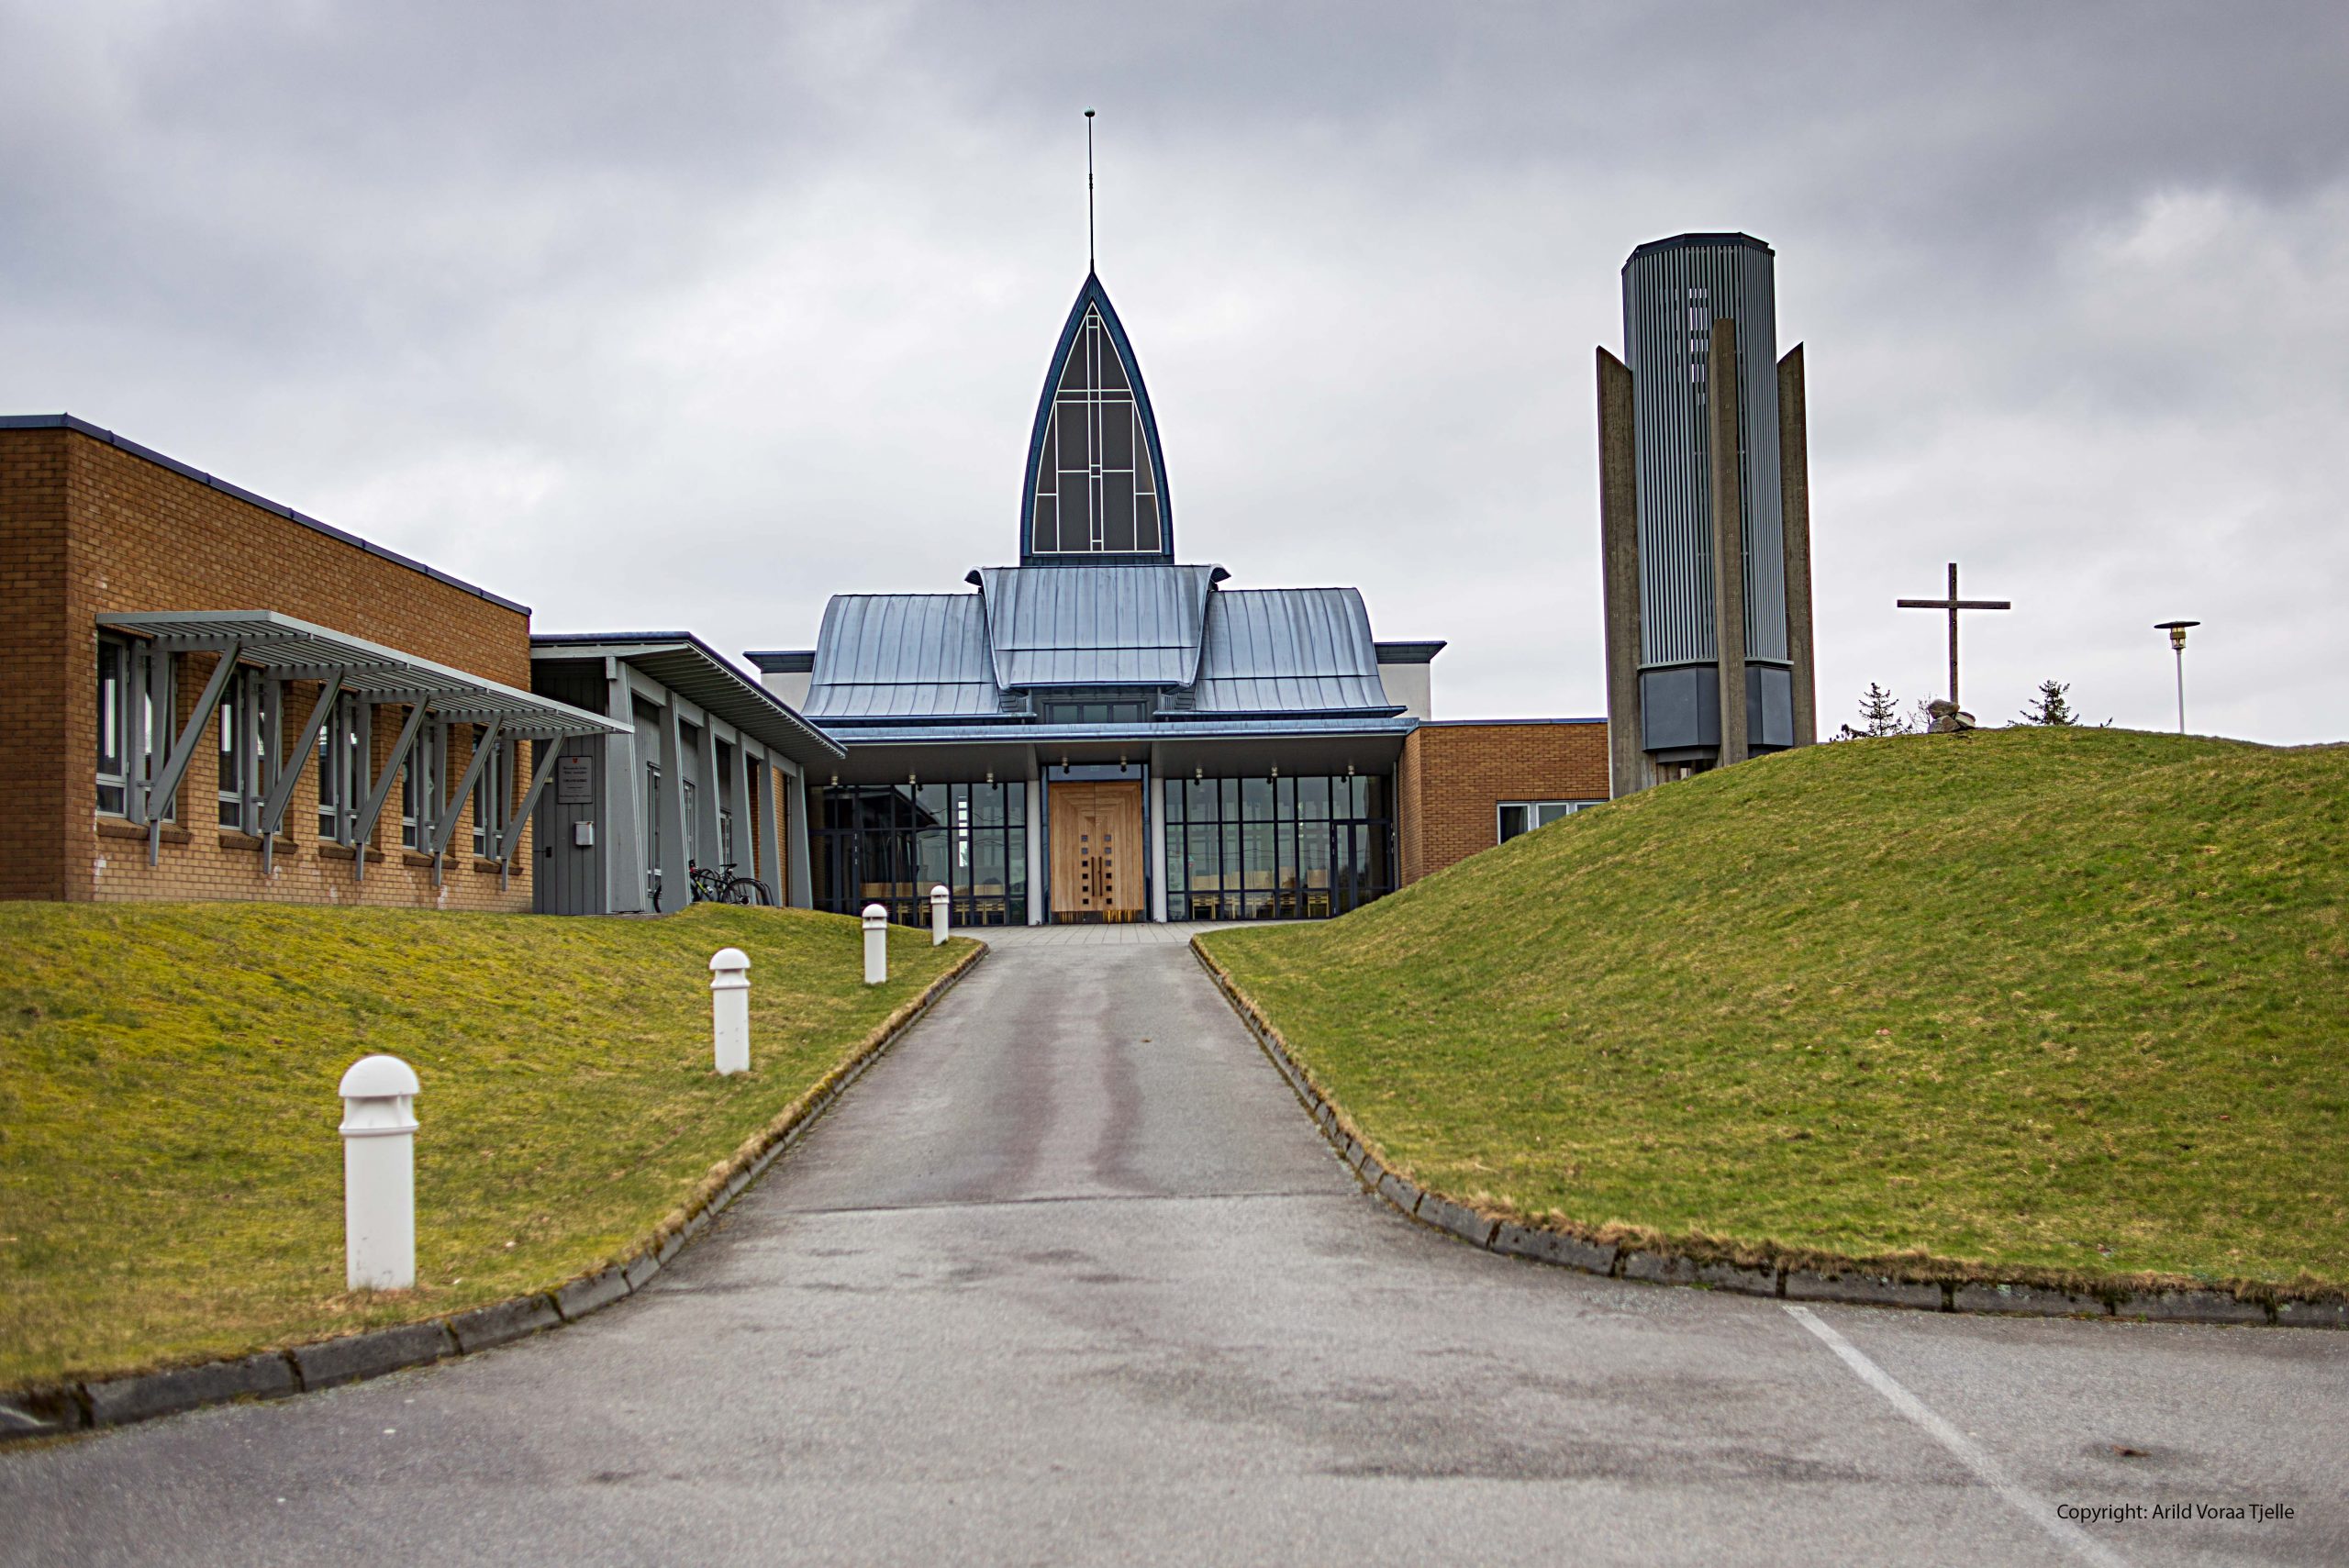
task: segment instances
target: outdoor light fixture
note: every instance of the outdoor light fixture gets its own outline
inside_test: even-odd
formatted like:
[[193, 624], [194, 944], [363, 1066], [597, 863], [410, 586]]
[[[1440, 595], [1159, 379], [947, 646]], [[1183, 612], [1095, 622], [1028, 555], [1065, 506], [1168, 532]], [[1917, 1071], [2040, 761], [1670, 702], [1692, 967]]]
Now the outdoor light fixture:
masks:
[[994, 777], [992, 770], [987, 770], [985, 775], [985, 783], [991, 786], [994, 781]]
[[1203, 765], [1195, 765], [1195, 781], [1203, 782], [1204, 776]]
[[2186, 645], [2188, 629], [2201, 624], [2195, 620], [2174, 620], [2156, 624], [2155, 629], [2168, 630], [2176, 663], [2176, 681], [2178, 731], [2183, 736], [2186, 732], [2185, 707], [2183, 687], [2183, 652]]

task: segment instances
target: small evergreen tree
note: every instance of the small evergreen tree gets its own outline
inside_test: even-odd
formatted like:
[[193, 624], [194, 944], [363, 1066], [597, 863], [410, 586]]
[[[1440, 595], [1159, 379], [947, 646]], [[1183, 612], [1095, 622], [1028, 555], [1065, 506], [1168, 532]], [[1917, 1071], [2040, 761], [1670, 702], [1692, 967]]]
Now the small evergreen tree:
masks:
[[2067, 701], [2068, 684], [2049, 678], [2041, 684], [2036, 698], [2028, 706], [2019, 720], [2022, 724], [2051, 727], [2075, 727], [2080, 721]]
[[1906, 733], [1909, 727], [1901, 717], [1898, 697], [1872, 681], [1860, 702], [1861, 727], [1854, 730], [1846, 726], [1847, 731], [1856, 738], [1877, 738]]

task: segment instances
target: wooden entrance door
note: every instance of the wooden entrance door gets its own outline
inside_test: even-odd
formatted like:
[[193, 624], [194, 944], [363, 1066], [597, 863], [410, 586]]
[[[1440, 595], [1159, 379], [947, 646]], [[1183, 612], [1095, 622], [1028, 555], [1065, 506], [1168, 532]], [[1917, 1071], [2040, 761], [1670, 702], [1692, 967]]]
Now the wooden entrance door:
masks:
[[1139, 781], [1056, 783], [1050, 785], [1049, 806], [1051, 840], [1052, 905], [1054, 920], [1063, 922], [1130, 921], [1142, 918], [1146, 868], [1142, 788]]

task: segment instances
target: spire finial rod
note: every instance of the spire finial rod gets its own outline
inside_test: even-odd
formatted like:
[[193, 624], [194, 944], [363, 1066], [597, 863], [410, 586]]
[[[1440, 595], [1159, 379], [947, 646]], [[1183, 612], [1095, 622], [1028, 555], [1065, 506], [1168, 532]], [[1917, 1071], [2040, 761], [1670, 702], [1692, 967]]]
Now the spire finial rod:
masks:
[[1093, 125], [1096, 111], [1089, 107], [1083, 111], [1085, 121], [1087, 161], [1087, 216], [1088, 272], [1097, 271], [1096, 259], [1094, 200], [1095, 179], [1094, 171]]

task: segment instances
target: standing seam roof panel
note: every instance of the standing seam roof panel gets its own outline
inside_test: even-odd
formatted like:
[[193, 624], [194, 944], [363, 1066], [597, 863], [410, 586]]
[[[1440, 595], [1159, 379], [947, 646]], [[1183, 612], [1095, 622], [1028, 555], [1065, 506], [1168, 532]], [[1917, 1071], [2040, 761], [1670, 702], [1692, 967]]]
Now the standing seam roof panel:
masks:
[[1188, 706], [1193, 713], [1210, 714], [1353, 711], [1388, 714], [1401, 711], [1387, 696], [1378, 674], [1367, 613], [1359, 592], [1350, 588], [1220, 591], [1210, 598], [1202, 674]]
[[827, 604], [805, 713], [810, 717], [993, 716], [1005, 706], [987, 661], [984, 619], [976, 595], [837, 595]]
[[1069, 565], [1035, 568], [990, 568], [980, 573], [987, 638], [996, 683], [1007, 690], [1037, 685], [1130, 684], [1182, 687], [1197, 679], [1214, 566]]

